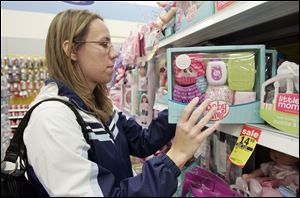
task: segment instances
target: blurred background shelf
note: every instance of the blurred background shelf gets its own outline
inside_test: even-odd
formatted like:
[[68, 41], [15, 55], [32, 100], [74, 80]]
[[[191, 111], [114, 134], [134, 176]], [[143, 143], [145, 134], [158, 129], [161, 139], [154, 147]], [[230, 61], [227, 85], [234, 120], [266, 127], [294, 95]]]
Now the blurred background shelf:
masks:
[[190, 46], [209, 41], [222, 42], [222, 44], [231, 43], [237, 44], [256, 43], [271, 41], [282, 38], [286, 39], [289, 37], [295, 37], [299, 31], [299, 1], [241, 1], [239, 1], [230, 7], [219, 12], [214, 15], [179, 32], [177, 32], [173, 35], [159, 42], [159, 47], [161, 48]]

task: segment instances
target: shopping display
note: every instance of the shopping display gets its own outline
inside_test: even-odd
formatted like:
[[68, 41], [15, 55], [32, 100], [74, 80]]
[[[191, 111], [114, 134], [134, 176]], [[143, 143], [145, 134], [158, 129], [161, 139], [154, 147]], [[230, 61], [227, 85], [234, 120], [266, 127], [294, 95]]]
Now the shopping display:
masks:
[[[282, 197], [280, 196], [289, 197], [296, 197], [299, 189], [299, 169], [298, 167], [299, 159], [271, 149], [270, 153], [270, 157], [272, 161], [261, 164], [259, 169], [257, 169], [252, 172], [247, 174], [243, 174], [240, 183], [237, 184], [248, 188], [252, 196], [259, 197]], [[240, 184], [244, 183], [244, 185]]]
[[262, 84], [261, 93], [261, 101], [260, 114], [263, 119], [268, 123], [274, 127], [286, 133], [293, 135], [299, 136], [299, 65], [288, 61], [284, 61], [278, 68], [277, 75], [269, 79]]
[[214, 1], [178, 1], [176, 5], [177, 9], [176, 18], [175, 32], [179, 32], [193, 25], [197, 22], [203, 21], [214, 14]]
[[[9, 123], [9, 100], [8, 85], [7, 80], [5, 76], [1, 75], [1, 162], [4, 158], [4, 154], [10, 143], [10, 140], [12, 136], [11, 129]], [[1, 164], [1, 168], [3, 168], [4, 165]]]
[[[178, 178], [178, 187], [173, 197], [277, 197], [299, 197], [299, 62], [299, 52], [287, 49], [292, 40], [298, 48], [298, 39], [295, 43], [292, 36], [287, 38], [270, 29], [270, 39], [255, 33], [263, 28], [263, 23], [270, 27], [270, 22], [282, 19], [296, 13], [281, 15], [274, 11], [275, 18], [266, 18], [259, 22], [251, 23], [256, 13], [268, 11], [272, 2], [256, 2], [249, 6], [251, 2], [227, 1], [169, 1], [165, 2], [157, 2], [158, 11], [151, 17], [147, 16], [147, 23], [139, 24], [135, 30], [131, 30], [122, 43], [115, 60], [112, 80], [107, 86], [115, 110], [123, 113], [127, 119], [132, 118], [143, 128], [147, 128], [160, 112], [168, 109], [168, 124], [177, 124], [187, 104], [195, 98], [199, 98], [198, 107], [208, 98], [210, 103], [204, 111], [203, 117], [213, 108], [217, 110], [203, 130], [220, 120], [220, 127], [204, 140], [193, 156], [184, 165]], [[1, 58], [1, 162], [17, 128], [28, 111], [29, 106], [41, 90], [45, 80], [49, 78], [48, 70], [43, 55], [3, 54]], [[174, 143], [172, 139], [151, 155], [147, 157], [130, 156], [134, 176], [143, 172], [144, 162], [152, 157], [166, 154]], [[230, 30], [230, 23], [237, 25], [242, 20], [241, 28]], [[283, 12], [289, 12], [283, 8]], [[278, 26], [274, 23], [274, 29]]]
[[168, 86], [171, 91], [169, 93], [169, 122], [176, 123], [180, 116], [183, 109], [193, 98], [200, 97], [199, 105], [207, 98], [213, 100], [205, 111], [209, 111], [211, 108], [216, 107], [217, 111], [211, 120], [216, 121], [220, 120], [224, 123], [262, 123], [264, 122], [259, 115], [259, 99], [261, 85], [265, 78], [265, 45], [242, 45], [238, 46], [218, 46], [200, 47], [178, 48], [170, 48], [167, 50], [168, 56]]
[[213, 173], [200, 167], [194, 167], [191, 172], [187, 172], [185, 176], [184, 185], [183, 183], [182, 197], [191, 197], [186, 194], [190, 193], [192, 197], [241, 197], [242, 195], [232, 190], [228, 184], [224, 180]]
[[9, 109], [9, 117], [10, 125], [13, 131], [13, 133], [21, 121], [22, 117], [24, 116], [28, 109], [30, 104], [34, 99], [39, 92], [44, 82], [48, 77], [48, 72], [46, 67], [44, 64], [44, 57], [37, 58], [39, 57], [23, 56], [3, 56], [1, 64], [1, 74], [7, 78], [8, 85]]

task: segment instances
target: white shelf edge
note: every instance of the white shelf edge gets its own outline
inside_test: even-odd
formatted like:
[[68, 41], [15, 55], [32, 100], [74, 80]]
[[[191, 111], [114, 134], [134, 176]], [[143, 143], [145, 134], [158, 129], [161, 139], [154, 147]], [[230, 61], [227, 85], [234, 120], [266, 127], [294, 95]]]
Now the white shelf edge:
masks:
[[18, 127], [18, 125], [11, 125], [10, 128], [13, 129]]
[[161, 111], [167, 109], [168, 109], [168, 105], [164, 104], [163, 104], [156, 102], [155, 104], [154, 102], [153, 109], [159, 110], [157, 111]]
[[176, 33], [169, 37], [164, 39], [159, 42], [159, 48], [161, 48], [172, 44], [176, 46], [188, 46], [222, 36], [250, 27], [285, 16], [292, 13], [299, 12], [299, 6], [295, 6], [289, 2], [285, 1], [244, 1], [240, 1], [225, 9], [183, 30]]
[[10, 116], [9, 119], [21, 119], [25, 116]]
[[[249, 126], [253, 126], [261, 129], [262, 131], [261, 135], [259, 138], [258, 144], [290, 155], [299, 158], [299, 137], [291, 136], [280, 131], [272, 128], [264, 124], [248, 124]], [[244, 124], [221, 124], [218, 129], [218, 130], [230, 135], [237, 137], [239, 136], [241, 129]], [[211, 127], [211, 124], [206, 125]]]
[[8, 112], [26, 112], [29, 110], [27, 109], [9, 109]]

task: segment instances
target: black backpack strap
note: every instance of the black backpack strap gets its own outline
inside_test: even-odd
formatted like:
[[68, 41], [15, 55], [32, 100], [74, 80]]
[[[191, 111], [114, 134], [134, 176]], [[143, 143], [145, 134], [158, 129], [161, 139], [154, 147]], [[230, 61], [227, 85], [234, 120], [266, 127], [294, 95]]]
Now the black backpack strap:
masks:
[[[58, 101], [63, 103], [66, 105], [75, 113], [77, 121], [81, 127], [82, 132], [84, 137], [88, 144], [90, 144], [90, 140], [89, 140], [87, 131], [86, 126], [86, 124], [81, 116], [72, 103], [69, 102], [61, 99], [55, 98], [50, 98], [39, 102], [29, 109], [29, 110], [25, 115], [19, 125], [12, 139], [11, 139], [9, 147], [7, 149], [6, 154], [3, 161], [8, 161], [13, 163], [17, 163], [16, 162], [19, 156], [25, 163], [25, 166], [27, 166], [27, 159], [26, 150], [23, 139], [23, 135], [25, 128], [26, 128], [30, 118], [31, 114], [36, 107], [42, 103], [48, 101]], [[25, 168], [27, 167], [22, 167]]]

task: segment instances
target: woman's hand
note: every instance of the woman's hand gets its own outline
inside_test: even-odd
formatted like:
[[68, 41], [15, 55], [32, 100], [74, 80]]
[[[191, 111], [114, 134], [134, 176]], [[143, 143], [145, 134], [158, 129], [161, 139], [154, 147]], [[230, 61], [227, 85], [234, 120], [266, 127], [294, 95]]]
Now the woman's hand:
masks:
[[203, 140], [205, 140], [208, 136], [214, 132], [219, 125], [219, 122], [215, 122], [212, 126], [204, 130], [202, 130], [209, 121], [214, 114], [217, 109], [213, 108], [199, 121], [200, 117], [204, 113], [206, 108], [210, 102], [209, 98], [202, 103], [202, 104], [193, 111], [197, 104], [200, 98], [196, 97], [186, 106], [184, 110], [180, 119], [177, 124], [175, 136], [173, 140], [171, 148], [167, 154], [174, 162], [178, 167], [182, 169], [184, 165], [193, 155], [199, 147]]

